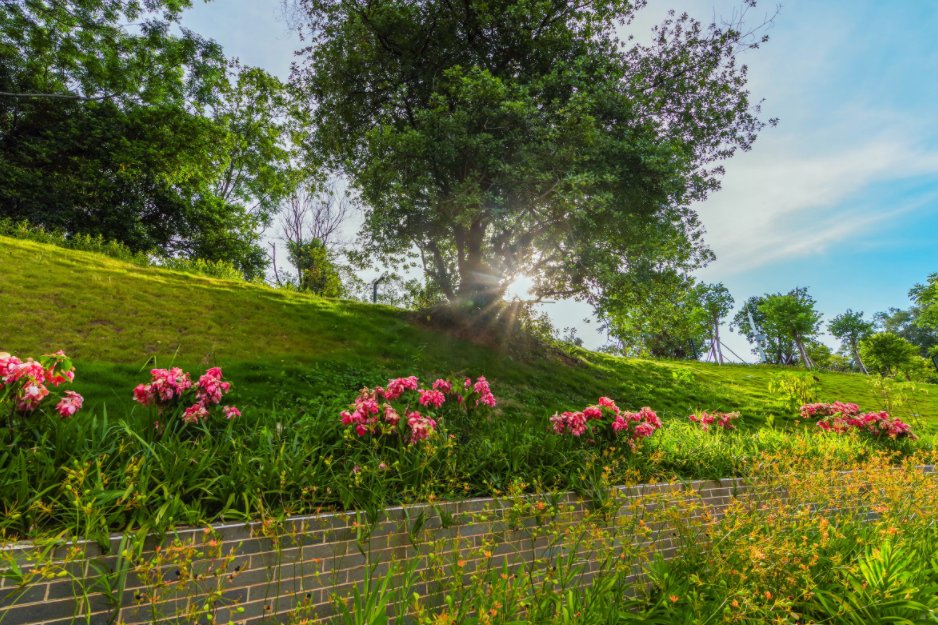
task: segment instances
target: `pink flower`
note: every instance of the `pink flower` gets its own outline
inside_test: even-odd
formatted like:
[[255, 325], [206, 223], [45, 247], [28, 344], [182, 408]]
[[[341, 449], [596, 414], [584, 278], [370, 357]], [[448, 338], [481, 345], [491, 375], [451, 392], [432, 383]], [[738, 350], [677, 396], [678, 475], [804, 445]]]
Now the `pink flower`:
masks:
[[201, 420], [207, 418], [209, 415], [208, 409], [201, 403], [196, 403], [189, 407], [184, 411], [182, 419], [186, 423], [197, 423]]
[[419, 392], [420, 396], [419, 401], [420, 405], [428, 407], [438, 408], [443, 405], [445, 401], [445, 397], [444, 393], [438, 390], [429, 390], [421, 389]]
[[368, 431], [366, 427], [362, 424], [360, 423], [355, 426], [355, 430], [357, 434], [359, 437], [363, 437]]
[[434, 431], [437, 425], [436, 421], [429, 417], [424, 416], [415, 411], [408, 414], [407, 423], [411, 429], [410, 444], [414, 444], [421, 440], [428, 438], [430, 434]]
[[496, 405], [496, 400], [493, 394], [489, 392], [490, 393], [483, 394], [477, 401], [477, 405], [482, 404], [494, 408]]
[[151, 391], [151, 386], [148, 384], [141, 384], [133, 389], [134, 400], [143, 405], [150, 405], [153, 399], [153, 395]]
[[480, 395], [486, 395], [491, 394], [491, 390], [489, 384], [487, 380], [484, 376], [479, 376], [473, 386], [474, 391]]
[[66, 391], [63, 398], [56, 404], [56, 409], [62, 418], [70, 418], [79, 410], [80, 410], [83, 404], [83, 397], [79, 394], [73, 391]]
[[612, 399], [604, 396], [605, 397], [600, 397], [597, 403], [601, 407], [609, 408], [613, 410], [615, 414], [619, 414], [620, 410]]
[[416, 376], [411, 376], [406, 378], [399, 378], [389, 381], [387, 388], [385, 392], [385, 397], [389, 400], [393, 400], [398, 398], [407, 390], [418, 390], [419, 382]]
[[227, 393], [230, 389], [230, 383], [222, 380], [222, 370], [218, 367], [214, 367], [207, 370], [198, 380], [198, 387], [196, 391], [196, 400], [208, 407], [217, 405], [221, 402], [223, 395]]
[[603, 414], [601, 408], [598, 406], [589, 406], [583, 410], [583, 413], [586, 418], [595, 420], [602, 419]]
[[613, 431], [618, 433], [623, 430], [628, 429], [629, 423], [621, 414], [617, 414], [611, 426]]
[[[21, 362], [17, 357], [4, 353], [0, 355], [0, 388], [12, 382], [12, 375], [17, 366], [21, 364]], [[10, 378], [10, 382], [7, 382], [7, 378]]]
[[432, 389], [440, 391], [443, 393], [448, 393], [452, 392], [452, 385], [449, 381], [442, 379], [438, 379], [432, 383]]
[[233, 406], [223, 406], [222, 409], [224, 413], [226, 418], [230, 420], [236, 417], [241, 417], [241, 411], [237, 407]]
[[385, 422], [393, 426], [398, 424], [400, 420], [400, 416], [390, 404], [384, 404], [384, 418]]
[[563, 412], [562, 414], [551, 417], [554, 432], [558, 434], [569, 433], [574, 436], [582, 436], [586, 431], [586, 419], [583, 412]]
[[36, 409], [42, 401], [49, 393], [48, 389], [41, 383], [31, 382], [24, 385], [17, 394], [17, 410], [21, 412], [30, 412]]
[[644, 422], [637, 425], [634, 429], [634, 433], [637, 437], [641, 437], [643, 438], [651, 436], [657, 428], [649, 422]]

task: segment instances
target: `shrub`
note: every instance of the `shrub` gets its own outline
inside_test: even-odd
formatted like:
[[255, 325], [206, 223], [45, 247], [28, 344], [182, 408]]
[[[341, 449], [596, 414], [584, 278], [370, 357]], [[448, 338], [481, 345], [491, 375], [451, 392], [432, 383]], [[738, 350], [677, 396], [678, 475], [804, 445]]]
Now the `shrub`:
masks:
[[[0, 353], [0, 414], [8, 414], [10, 429], [14, 427], [15, 416], [27, 417], [36, 413], [45, 405], [49, 404], [49, 398], [56, 395], [50, 391], [49, 386], [55, 388], [73, 381], [75, 368], [71, 361], [62, 351], [41, 356], [38, 361], [28, 358], [24, 361], [10, 354], [4, 352]], [[83, 397], [74, 391], [67, 390], [59, 395], [59, 400], [55, 405], [55, 411], [63, 418], [70, 418], [82, 408]]]
[[568, 434], [574, 437], [584, 437], [591, 442], [602, 440], [610, 442], [623, 437], [633, 451], [641, 439], [649, 437], [662, 426], [660, 419], [650, 407], [643, 407], [637, 412], [622, 411], [611, 398], [601, 396], [596, 404], [585, 408], [581, 411], [556, 414], [549, 418], [554, 432], [559, 435]]
[[181, 257], [173, 258], [163, 257], [158, 260], [161, 267], [185, 273], [201, 275], [216, 278], [232, 280], [244, 280], [244, 274], [232, 263], [224, 260], [212, 261], [199, 258], [185, 258]]
[[470, 378], [455, 381], [442, 379], [435, 380], [430, 388], [422, 388], [416, 375], [389, 380], [387, 387], [364, 388], [347, 411], [341, 413], [342, 424], [359, 437], [371, 436], [386, 441], [398, 441], [413, 445], [432, 436], [448, 413], [455, 419], [459, 413], [467, 414], [480, 406], [495, 407], [496, 400], [485, 377], [480, 377], [473, 383]]
[[[177, 428], [177, 423], [190, 424], [198, 424], [206, 422], [216, 407], [220, 405], [224, 395], [230, 391], [231, 384], [223, 380], [222, 371], [217, 367], [209, 368], [194, 384], [189, 373], [176, 367], [169, 369], [151, 369], [151, 382], [138, 385], [133, 392], [134, 400], [143, 405], [153, 407], [157, 414], [155, 429], [159, 432]], [[220, 407], [220, 412], [229, 420], [242, 415], [237, 407], [225, 405]]]

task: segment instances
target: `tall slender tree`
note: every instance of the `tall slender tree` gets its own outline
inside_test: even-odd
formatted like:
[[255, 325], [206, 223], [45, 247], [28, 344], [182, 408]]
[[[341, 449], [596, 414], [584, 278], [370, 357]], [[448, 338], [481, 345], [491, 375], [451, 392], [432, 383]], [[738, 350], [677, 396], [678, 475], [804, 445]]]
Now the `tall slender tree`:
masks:
[[720, 327], [723, 321], [733, 309], [734, 299], [727, 288], [721, 282], [712, 284], [703, 284], [699, 286], [701, 308], [706, 311], [708, 324], [710, 331], [710, 353], [714, 361], [723, 364], [724, 360], [720, 335]]
[[869, 373], [860, 356], [859, 347], [860, 341], [872, 334], [874, 329], [874, 324], [864, 319], [862, 311], [856, 312], [849, 309], [845, 313], [835, 316], [828, 325], [828, 331], [842, 342], [844, 347], [850, 352], [858, 368], [864, 373]]
[[799, 287], [786, 294], [767, 295], [759, 306], [759, 310], [764, 316], [764, 327], [775, 334], [789, 338], [796, 345], [802, 364], [810, 370], [814, 365], [806, 349], [806, 343], [816, 337], [820, 329], [821, 319], [821, 314], [815, 310], [815, 301], [809, 294], [806, 288]]

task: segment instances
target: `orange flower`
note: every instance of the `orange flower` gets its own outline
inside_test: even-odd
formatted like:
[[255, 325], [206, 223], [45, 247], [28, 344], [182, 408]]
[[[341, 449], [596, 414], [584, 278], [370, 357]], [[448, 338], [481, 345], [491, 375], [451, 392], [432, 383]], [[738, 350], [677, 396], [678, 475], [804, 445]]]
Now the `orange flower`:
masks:
[[678, 602], [679, 598], [678, 596], [674, 595], [670, 595], [669, 598], [672, 603], [674, 603]]
[[769, 591], [765, 591], [764, 595], [765, 595], [766, 600], [771, 600], [773, 596], [771, 592]]

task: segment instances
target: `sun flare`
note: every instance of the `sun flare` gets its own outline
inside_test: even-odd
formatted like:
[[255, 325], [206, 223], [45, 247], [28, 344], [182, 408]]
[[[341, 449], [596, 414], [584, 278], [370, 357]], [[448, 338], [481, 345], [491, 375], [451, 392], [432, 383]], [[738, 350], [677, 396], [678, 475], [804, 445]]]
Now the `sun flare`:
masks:
[[532, 295], [532, 290], [534, 286], [534, 280], [530, 276], [524, 275], [519, 275], [512, 280], [507, 287], [504, 294], [504, 298], [509, 301], [530, 299]]

